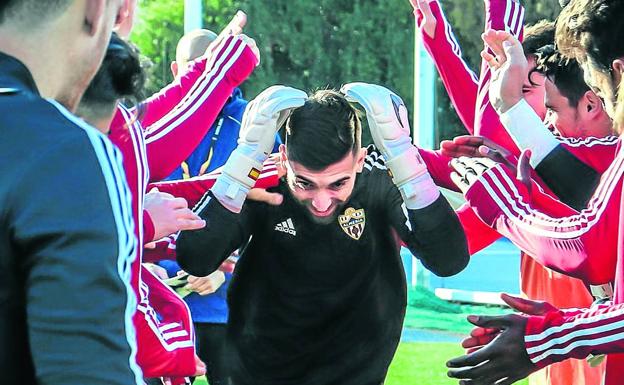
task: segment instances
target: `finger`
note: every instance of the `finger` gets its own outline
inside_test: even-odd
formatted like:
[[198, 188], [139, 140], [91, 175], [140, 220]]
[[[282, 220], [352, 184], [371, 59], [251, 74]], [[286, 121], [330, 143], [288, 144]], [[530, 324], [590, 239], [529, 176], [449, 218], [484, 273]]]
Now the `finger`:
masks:
[[177, 224], [178, 229], [175, 231], [195, 230], [203, 228], [206, 226], [206, 222], [203, 220], [178, 219]]
[[551, 310], [556, 310], [555, 307], [546, 302], [539, 301], [535, 301], [514, 296], [503, 293], [500, 298], [506, 303], [513, 309], [526, 314], [533, 315], [542, 315]]
[[486, 144], [486, 138], [480, 136], [470, 135], [459, 135], [461, 136], [454, 137], [452, 140], [454, 143], [459, 144], [477, 146], [479, 145]]
[[461, 341], [461, 345], [464, 349], [468, 349], [485, 346], [498, 336], [498, 333], [493, 334], [476, 337], [469, 337]]
[[468, 184], [471, 185], [476, 182], [483, 172], [488, 169], [488, 168], [478, 161], [485, 158], [476, 158], [460, 157], [459, 160], [463, 163], [465, 170], [463, 177], [466, 179]]
[[503, 65], [507, 59], [506, 53], [503, 47], [503, 42], [509, 34], [505, 35], [498, 34], [499, 31], [492, 30], [490, 29], [483, 34], [482, 37], [485, 43], [490, 49], [493, 53], [499, 66]]
[[523, 379], [525, 377], [519, 376], [511, 376], [513, 377], [508, 377], [496, 383], [496, 385], [510, 385], [515, 383]]
[[146, 243], [144, 246], [145, 249], [155, 249], [156, 247], [156, 242], [148, 242], [150, 243]]
[[490, 328], [476, 327], [471, 330], [470, 335], [470, 336], [474, 337], [478, 337], [488, 335], [500, 333], [501, 329], [495, 328]]
[[187, 208], [176, 209], [175, 214], [177, 219], [196, 220], [202, 219], [201, 218], [201, 217], [190, 209], [188, 208]]
[[469, 315], [467, 318], [468, 321], [474, 325], [487, 328], [494, 328], [503, 329], [507, 327], [512, 323], [510, 319], [510, 315], [495, 316], [475, 315]]
[[159, 192], [159, 189], [156, 187], [152, 187], [154, 188], [150, 189], [148, 193], [155, 193]]
[[485, 50], [484, 50], [480, 52], [480, 55], [484, 62], [486, 62], [492, 71], [497, 69], [501, 66], [500, 65], [494, 56]]
[[450, 368], [460, 368], [477, 366], [490, 358], [490, 350], [486, 347], [485, 347], [473, 353], [458, 357], [447, 361], [446, 366]]
[[527, 61], [521, 44], [518, 39], [511, 34], [507, 32], [503, 31], [497, 31], [497, 35], [502, 42], [502, 49], [504, 50], [505, 56], [511, 63], [519, 64]]
[[468, 169], [465, 162], [466, 157], [458, 157], [460, 158], [455, 158], [450, 161], [450, 165], [461, 177], [465, 177], [465, 173], [466, 174]]
[[447, 371], [447, 375], [452, 378], [463, 379], [475, 379], [479, 384], [484, 383], [482, 384], [488, 383], [478, 381], [487, 377], [491, 377], [494, 373], [493, 372], [496, 368], [494, 361], [490, 361], [477, 366], [458, 368], [454, 368]]
[[460, 144], [450, 141], [443, 141], [440, 145], [441, 153], [446, 156], [452, 157], [469, 156], [467, 157], [478, 156], [484, 156], [478, 153], [478, 147], [470, 144]]
[[457, 173], [453, 171], [450, 175], [450, 177], [452, 181], [462, 192], [466, 192], [470, 186], [465, 178], [464, 178]]

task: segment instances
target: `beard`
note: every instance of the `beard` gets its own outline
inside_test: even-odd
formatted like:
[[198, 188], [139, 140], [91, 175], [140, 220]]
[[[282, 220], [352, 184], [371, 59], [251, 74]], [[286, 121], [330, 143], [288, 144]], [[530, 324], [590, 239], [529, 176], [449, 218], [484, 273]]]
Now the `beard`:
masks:
[[311, 210], [312, 206], [311, 201], [296, 201], [301, 205], [309, 219], [314, 223], [323, 225], [327, 225], [337, 220], [338, 215], [342, 210], [346, 202], [340, 201], [332, 201], [333, 211], [331, 215], [325, 216], [318, 216], [313, 214]]

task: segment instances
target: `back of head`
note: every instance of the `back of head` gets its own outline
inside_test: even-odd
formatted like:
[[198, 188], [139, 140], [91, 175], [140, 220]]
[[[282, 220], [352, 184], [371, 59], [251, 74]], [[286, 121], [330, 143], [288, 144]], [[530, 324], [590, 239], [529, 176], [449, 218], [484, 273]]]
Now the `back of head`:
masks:
[[586, 58], [606, 71], [610, 70], [611, 64], [614, 59], [624, 56], [624, 24], [620, 21], [624, 13], [624, 1], [618, 0], [572, 0], [562, 11], [557, 20], [556, 40], [558, 49], [563, 55], [575, 58], [582, 62]]
[[196, 59], [204, 54], [210, 44], [217, 38], [217, 34], [209, 30], [203, 29], [196, 29], [185, 34], [179, 41], [176, 48], [176, 60], [179, 68], [185, 68], [188, 63], [189, 62]]
[[286, 124], [286, 146], [287, 156], [290, 161], [296, 162], [313, 171], [320, 171], [345, 158], [349, 152], [356, 155], [361, 146], [361, 123], [356, 109], [339, 92], [332, 90], [319, 90], [310, 97], [303, 106], [294, 110]]
[[138, 103], [142, 98], [141, 94], [145, 80], [145, 74], [142, 67], [137, 49], [113, 33], [107, 49], [102, 65], [88, 87], [79, 105], [78, 114], [91, 123], [108, 118], [112, 115], [118, 101], [122, 99], [128, 99]]
[[524, 34], [524, 39], [522, 43], [525, 56], [530, 56], [535, 55], [540, 48], [554, 43], [555, 35], [555, 23], [549, 20], [543, 19], [534, 24], [525, 27]]
[[579, 101], [586, 92], [590, 90], [588, 86], [585, 82], [582, 69], [577, 61], [573, 59], [564, 58], [555, 48], [553, 44], [542, 47], [537, 51], [536, 58], [537, 66], [537, 70], [545, 75], [557, 88], [562, 95], [568, 99], [570, 106], [576, 107]]
[[[571, 0], [569, 4], [563, 9], [557, 20], [556, 43], [559, 50], [564, 56], [574, 58], [582, 63], [587, 62], [592, 69], [600, 72], [612, 79], [612, 64], [615, 59], [624, 57], [624, 23], [620, 20], [624, 14], [624, 0]], [[619, 86], [618, 99], [616, 105], [616, 111], [613, 117], [616, 124], [619, 128], [624, 128], [624, 81]]]
[[43, 24], [47, 21], [52, 20], [62, 14], [74, 0], [5, 0], [0, 3], [0, 25], [9, 22], [16, 24], [28, 24], [32, 27]]

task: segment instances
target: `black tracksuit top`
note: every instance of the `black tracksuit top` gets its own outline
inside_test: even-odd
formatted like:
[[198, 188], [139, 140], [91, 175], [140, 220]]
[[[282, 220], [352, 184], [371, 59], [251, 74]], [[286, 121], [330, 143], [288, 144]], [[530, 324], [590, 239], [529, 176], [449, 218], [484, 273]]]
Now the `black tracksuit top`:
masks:
[[240, 215], [229, 212], [209, 192], [196, 207], [204, 206], [199, 215], [208, 222], [202, 230], [182, 232], [177, 243], [178, 260], [183, 269], [195, 275], [205, 275], [215, 270], [232, 251], [244, 245], [228, 294], [230, 313], [228, 327], [228, 346], [230, 353], [230, 367], [235, 385], [246, 384], [322, 384], [361, 385], [382, 383], [399, 341], [406, 307], [406, 283], [399, 251], [399, 237], [432, 272], [441, 275], [452, 275], [462, 270], [468, 262], [468, 251], [463, 231], [453, 210], [443, 196], [427, 207], [419, 210], [407, 210], [385, 167], [383, 159], [371, 145], [368, 150], [363, 172], [358, 174], [351, 197], [340, 210], [338, 218], [329, 225], [313, 223], [305, 209], [293, 198], [284, 180], [273, 190], [284, 194], [284, 201], [279, 207], [247, 200]]

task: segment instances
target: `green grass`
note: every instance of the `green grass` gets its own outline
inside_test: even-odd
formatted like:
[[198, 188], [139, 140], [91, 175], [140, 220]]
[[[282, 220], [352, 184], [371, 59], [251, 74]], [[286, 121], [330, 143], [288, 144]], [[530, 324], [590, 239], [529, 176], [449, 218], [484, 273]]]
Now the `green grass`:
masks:
[[[449, 358], [461, 355], [464, 352], [458, 344], [450, 343], [401, 343], [389, 370], [385, 385], [412, 385], [416, 384], [421, 385], [457, 385], [458, 381], [447, 377], [445, 363]], [[202, 385], [207, 385], [206, 381], [203, 377], [194, 382], [195, 384]], [[519, 385], [525, 385], [529, 383], [525, 380], [515, 384]]]
[[468, 334], [473, 326], [466, 320], [466, 316], [471, 314], [486, 315], [495, 315], [509, 313], [512, 311], [498, 306], [485, 306], [463, 305], [449, 302], [439, 299], [431, 292], [425, 289], [419, 288], [411, 288], [408, 293], [408, 306], [404, 323], [404, 327], [408, 328], [440, 330], [464, 334]]

